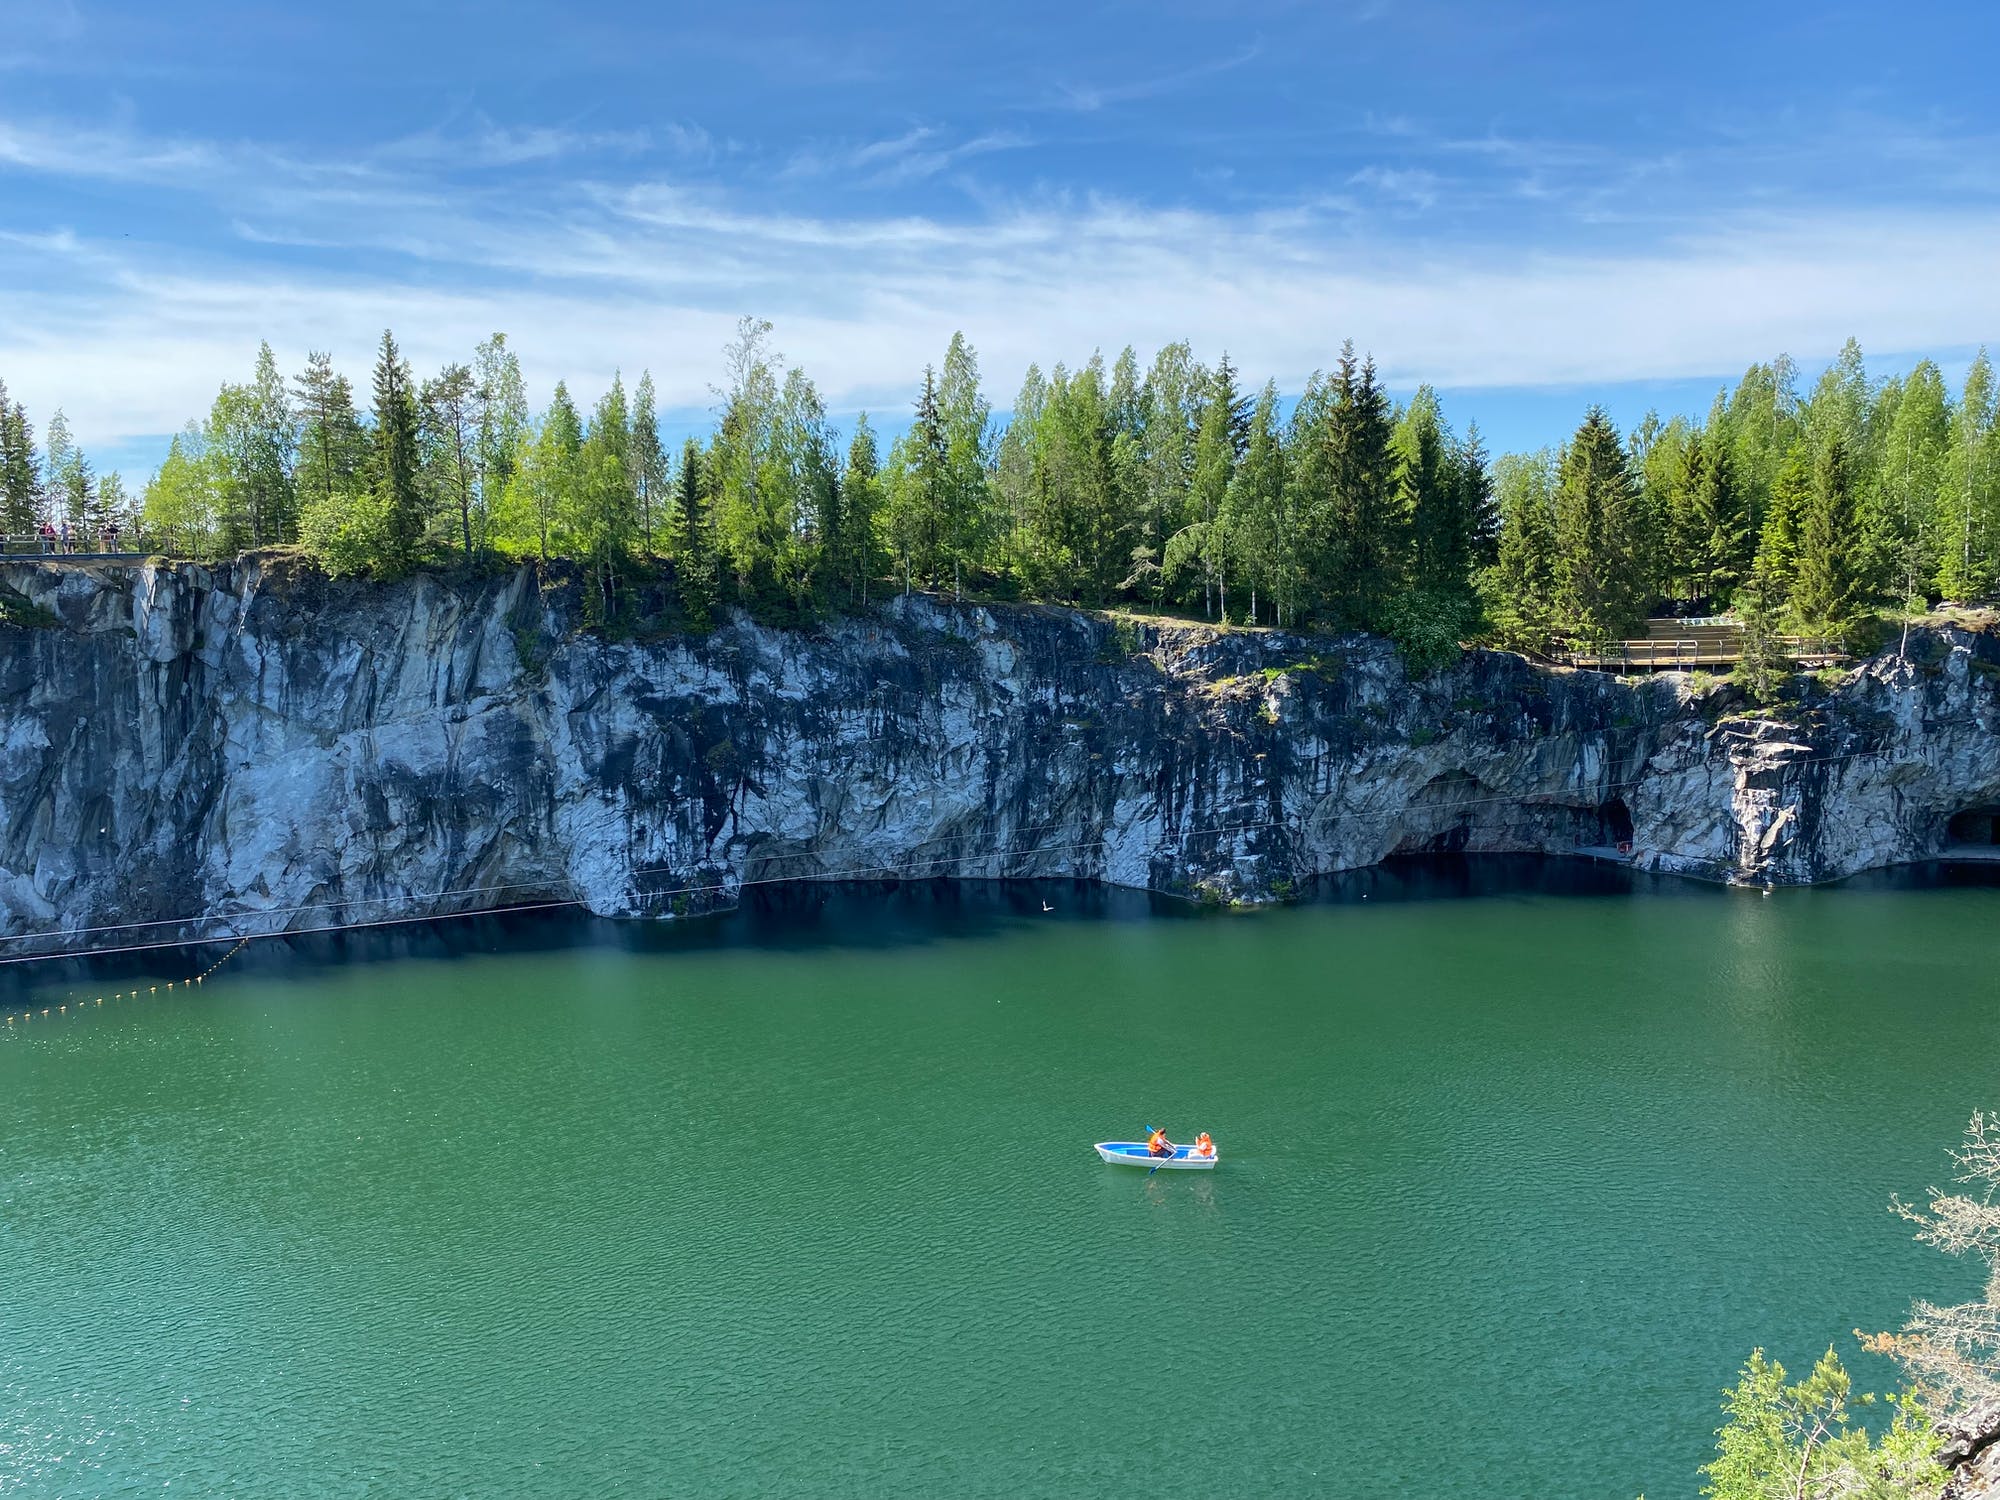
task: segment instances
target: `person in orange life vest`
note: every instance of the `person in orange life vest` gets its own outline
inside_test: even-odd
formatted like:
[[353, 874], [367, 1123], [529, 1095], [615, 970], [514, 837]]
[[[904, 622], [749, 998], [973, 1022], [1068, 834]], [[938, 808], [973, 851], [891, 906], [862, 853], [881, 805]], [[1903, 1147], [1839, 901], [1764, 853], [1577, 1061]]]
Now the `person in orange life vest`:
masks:
[[1194, 1148], [1194, 1154], [1201, 1157], [1212, 1157], [1215, 1153], [1215, 1148], [1208, 1133], [1204, 1131], [1199, 1133]]
[[1156, 1157], [1169, 1157], [1173, 1155], [1176, 1148], [1167, 1138], [1162, 1130], [1154, 1129], [1147, 1142], [1149, 1154]]

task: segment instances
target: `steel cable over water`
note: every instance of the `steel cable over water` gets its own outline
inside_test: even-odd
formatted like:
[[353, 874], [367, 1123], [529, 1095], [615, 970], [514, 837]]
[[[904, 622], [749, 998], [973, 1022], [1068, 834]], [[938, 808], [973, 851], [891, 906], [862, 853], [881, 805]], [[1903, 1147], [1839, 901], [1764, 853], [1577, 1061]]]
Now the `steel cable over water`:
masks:
[[[634, 894], [639, 901], [650, 901], [771, 885], [935, 878], [947, 868], [1103, 848], [1108, 840], [1096, 839], [1024, 849], [999, 849], [961, 855], [944, 855], [893, 865], [876, 864], [840, 870], [760, 875], [735, 881], [714, 881]], [[0, 957], [0, 967], [65, 959], [84, 959], [239, 941], [303, 936], [401, 925], [460, 917], [530, 912], [587, 905], [586, 897], [575, 897], [343, 922], [251, 933], [231, 931], [200, 936]], [[375, 897], [354, 897], [280, 907], [0, 935], [0, 944], [18, 944], [209, 923], [225, 923], [369, 906], [427, 903], [464, 896], [492, 896], [508, 890], [546, 890], [552, 882], [540, 879]], [[1582, 811], [1576, 804], [1551, 800], [1582, 788], [1555, 788], [1548, 791], [1469, 797], [1405, 807], [1431, 818], [1451, 815], [1464, 808], [1505, 803]], [[1303, 837], [1314, 816], [1223, 825], [1197, 831], [1196, 838], [1286, 828]], [[1879, 754], [1871, 749], [1798, 757], [1787, 765], [1835, 763]], [[1658, 778], [1644, 776], [1605, 783], [1589, 790], [1603, 798]], [[763, 856], [767, 862], [812, 860], [818, 856], [808, 851]], [[634, 866], [628, 876], [670, 873], [677, 865]], [[959, 843], [983, 837], [976, 833], [941, 835], [930, 843]], [[1066, 825], [1053, 821], [1016, 830], [1028, 834]], [[1940, 721], [1936, 727], [1978, 727], [1977, 721]], [[1524, 823], [1503, 825], [1511, 829], [1536, 826]], [[1336, 794], [1326, 793], [1320, 800], [1322, 806]]]

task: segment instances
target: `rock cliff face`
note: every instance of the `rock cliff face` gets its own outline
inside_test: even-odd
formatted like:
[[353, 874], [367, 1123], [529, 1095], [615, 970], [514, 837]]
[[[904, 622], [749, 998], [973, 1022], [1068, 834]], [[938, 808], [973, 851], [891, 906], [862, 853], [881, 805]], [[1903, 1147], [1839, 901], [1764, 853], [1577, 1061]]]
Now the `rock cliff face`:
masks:
[[1627, 844], [1641, 866], [1733, 881], [1810, 882], [1938, 853], [1964, 810], [2000, 803], [2000, 642], [1975, 629], [1930, 628], [1774, 721], [1730, 714], [1730, 689], [1696, 695], [1680, 676], [1625, 682], [1484, 652], [1414, 683], [1384, 642], [1120, 623], [1052, 608], [955, 606], [916, 596], [809, 634], [736, 621], [704, 637], [614, 640], [578, 629], [572, 593], [524, 571], [486, 580], [341, 583], [254, 556], [229, 566], [0, 564], [0, 934], [65, 930], [74, 946], [341, 924], [574, 898], [600, 914], [669, 915], [729, 904], [745, 882], [828, 878], [1073, 876], [1229, 901], [1280, 898], [1312, 875], [1371, 864], [1396, 851], [1573, 851]]

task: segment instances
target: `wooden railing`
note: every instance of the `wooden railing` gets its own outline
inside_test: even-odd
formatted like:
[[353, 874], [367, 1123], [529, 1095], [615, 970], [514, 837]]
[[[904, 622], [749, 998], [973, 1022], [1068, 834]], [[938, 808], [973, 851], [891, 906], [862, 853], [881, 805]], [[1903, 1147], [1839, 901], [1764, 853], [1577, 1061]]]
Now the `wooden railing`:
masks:
[[[1740, 633], [1732, 637], [1705, 633], [1701, 637], [1681, 639], [1654, 638], [1594, 643], [1577, 643], [1556, 653], [1557, 659], [1567, 665], [1598, 670], [1635, 671], [1691, 670], [1734, 665], [1742, 660], [1743, 642]], [[1794, 663], [1824, 663], [1844, 659], [1846, 652], [1839, 641], [1819, 637], [1787, 636], [1774, 638], [1779, 653]]]
[[50, 539], [33, 532], [0, 533], [0, 556], [40, 556], [52, 558], [99, 558], [149, 555], [153, 549], [151, 539], [122, 531], [115, 537], [107, 539], [101, 534], [84, 535], [73, 533], [66, 552], [60, 538]]

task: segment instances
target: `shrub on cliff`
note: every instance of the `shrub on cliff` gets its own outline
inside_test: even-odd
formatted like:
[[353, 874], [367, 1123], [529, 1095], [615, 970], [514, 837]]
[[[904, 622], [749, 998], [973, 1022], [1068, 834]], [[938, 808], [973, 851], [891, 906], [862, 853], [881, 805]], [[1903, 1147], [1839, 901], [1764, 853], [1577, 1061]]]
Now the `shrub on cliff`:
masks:
[[299, 525], [301, 547], [331, 575], [337, 577], [366, 572], [381, 572], [387, 550], [389, 506], [379, 493], [371, 488], [359, 492], [307, 500], [301, 505]]
[[1717, 1500], [1799, 1500], [1803, 1497], [1836, 1496], [1875, 1500], [1929, 1500], [1940, 1492], [1945, 1475], [1932, 1456], [1937, 1446], [1916, 1396], [1908, 1392], [1885, 1400], [1893, 1413], [1887, 1429], [1875, 1440], [1860, 1420], [1861, 1411], [1878, 1403], [1873, 1393], [1853, 1394], [1851, 1378], [1830, 1347], [1804, 1379], [1788, 1385], [1784, 1366], [1755, 1349], [1723, 1406], [1730, 1419], [1717, 1433], [1717, 1457], [1702, 1470], [1708, 1481], [1701, 1493]]
[[1476, 600], [1460, 592], [1442, 593], [1413, 590], [1396, 597], [1387, 605], [1381, 627], [1399, 648], [1410, 677], [1427, 676], [1456, 660], [1462, 642], [1478, 635], [1484, 627]]
[[[1932, 1500], [1944, 1490], [1947, 1475], [1941, 1461], [1959, 1464], [1984, 1452], [1984, 1440], [1967, 1441], [1967, 1420], [1989, 1442], [2000, 1401], [2000, 1172], [2000, 1118], [1978, 1111], [1970, 1119], [1962, 1144], [1950, 1153], [1965, 1191], [1930, 1190], [1921, 1209], [1895, 1200], [1894, 1210], [1917, 1227], [1917, 1239], [1953, 1255], [1975, 1254], [1988, 1270], [1985, 1291], [1972, 1301], [1949, 1306], [1919, 1300], [1901, 1333], [1862, 1335], [1863, 1349], [1895, 1358], [1910, 1382], [1903, 1393], [1881, 1399], [1893, 1412], [1886, 1429], [1873, 1439], [1857, 1413], [1879, 1398], [1853, 1394], [1851, 1379], [1830, 1348], [1804, 1380], [1788, 1384], [1783, 1366], [1755, 1350], [1723, 1404], [1730, 1418], [1717, 1433], [1717, 1457], [1702, 1470], [1710, 1482], [1701, 1492], [1718, 1500], [1787, 1500], [1821, 1496], [1866, 1497], [1870, 1500]], [[1929, 1420], [1941, 1413], [1952, 1419], [1933, 1429]]]

